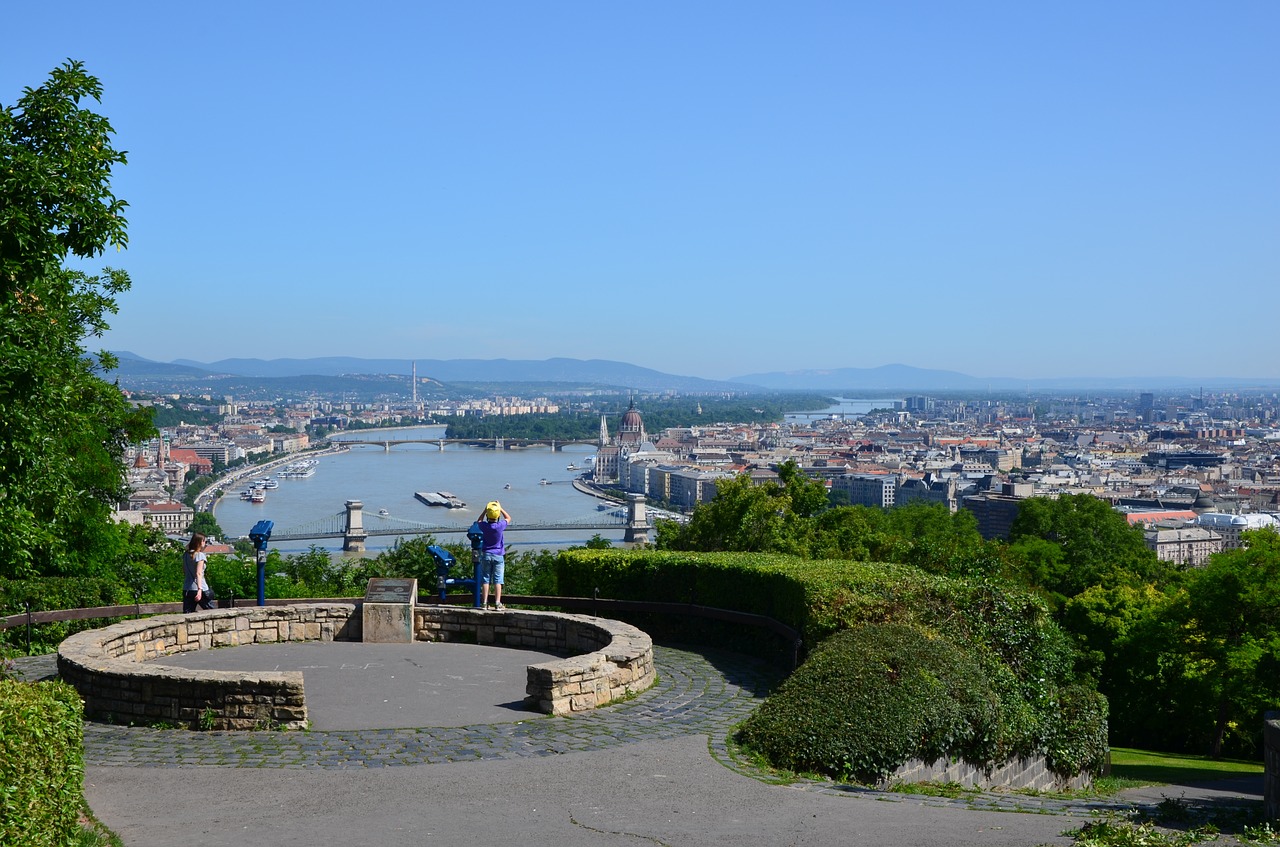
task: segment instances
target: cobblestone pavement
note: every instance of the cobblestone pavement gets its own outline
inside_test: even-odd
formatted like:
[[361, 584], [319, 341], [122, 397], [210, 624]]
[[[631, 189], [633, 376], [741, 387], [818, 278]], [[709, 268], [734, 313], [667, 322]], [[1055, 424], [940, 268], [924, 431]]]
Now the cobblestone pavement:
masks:
[[[161, 768], [205, 767], [340, 770], [380, 768], [433, 763], [542, 757], [607, 749], [634, 742], [697, 735], [708, 736], [711, 755], [724, 765], [743, 774], [759, 776], [758, 772], [732, 755], [726, 739], [732, 727], [746, 717], [778, 680], [778, 674], [766, 664], [741, 655], [710, 650], [655, 646], [655, 661], [660, 678], [653, 688], [627, 701], [567, 718], [535, 717], [515, 722], [461, 727], [377, 730], [272, 732], [207, 732], [196, 734], [187, 730], [117, 726], [87, 721], [85, 728], [86, 766]], [[817, 780], [803, 780], [790, 784], [793, 789], [919, 805], [1080, 816], [1135, 810], [1133, 803], [1098, 800], [1074, 800], [1004, 792], [967, 792], [956, 798], [878, 791]], [[29, 680], [56, 677], [56, 663], [50, 655], [17, 660], [18, 671]]]

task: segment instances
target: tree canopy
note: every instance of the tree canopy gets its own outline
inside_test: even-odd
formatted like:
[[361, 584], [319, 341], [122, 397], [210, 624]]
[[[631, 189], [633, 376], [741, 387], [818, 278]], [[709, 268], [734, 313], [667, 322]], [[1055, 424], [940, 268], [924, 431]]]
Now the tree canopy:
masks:
[[[0, 418], [5, 424], [0, 430], [0, 577], [80, 573], [100, 567], [110, 507], [124, 495], [124, 446], [151, 433], [148, 414], [132, 409], [116, 385], [105, 382], [83, 345], [87, 338], [100, 336], [116, 309], [115, 297], [131, 285], [124, 271], [107, 268], [98, 276], [65, 266], [68, 260], [98, 258], [108, 246], [123, 248], [127, 242], [124, 202], [110, 192], [111, 169], [127, 160], [112, 144], [113, 129], [105, 118], [80, 105], [85, 100], [100, 101], [101, 85], [79, 62], [68, 62], [53, 71], [44, 86], [26, 89], [16, 104], [0, 107]], [[111, 368], [115, 360], [99, 352], [100, 367]]]

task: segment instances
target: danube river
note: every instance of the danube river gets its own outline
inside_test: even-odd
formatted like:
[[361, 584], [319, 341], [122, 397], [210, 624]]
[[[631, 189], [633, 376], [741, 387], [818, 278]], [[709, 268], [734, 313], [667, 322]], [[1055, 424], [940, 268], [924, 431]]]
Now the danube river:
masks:
[[[386, 451], [380, 446], [353, 447], [346, 452], [319, 456], [315, 474], [307, 479], [278, 479], [278, 488], [267, 491], [265, 503], [255, 504], [238, 499], [245, 482], [227, 492], [214, 511], [219, 524], [229, 537], [244, 536], [259, 519], [273, 520], [276, 531], [297, 530], [344, 511], [346, 500], [362, 501], [368, 529], [373, 527], [381, 510], [396, 518], [425, 523], [469, 526], [489, 500], [499, 500], [514, 520], [507, 542], [518, 547], [556, 548], [583, 543], [596, 531], [517, 531], [520, 521], [542, 523], [597, 519], [601, 514], [596, 508], [602, 501], [577, 491], [570, 483], [582, 470], [568, 470], [569, 463], [584, 467], [595, 448], [572, 444], [555, 453], [545, 446], [503, 451], [449, 444], [442, 451], [436, 444], [403, 444]], [[444, 437], [444, 425], [378, 431], [360, 430], [341, 434], [342, 440], [363, 440]], [[431, 508], [415, 499], [414, 491], [449, 491], [467, 504], [464, 509]], [[340, 537], [270, 544], [287, 553], [305, 550], [313, 545], [336, 551], [342, 548]], [[367, 545], [372, 553], [395, 543], [395, 536], [370, 536]], [[602, 536], [620, 542], [623, 529], [599, 531]], [[446, 540], [460, 540], [458, 535], [442, 536]]]
[[[545, 446], [501, 451], [457, 445], [403, 444], [386, 451], [380, 446], [354, 447], [346, 452], [319, 456], [315, 475], [305, 479], [281, 479], [268, 471], [279, 483], [260, 505], [238, 499], [247, 482], [232, 485], [216, 507], [215, 517], [229, 538], [244, 536], [259, 519], [273, 520], [277, 533], [307, 527], [343, 511], [346, 500], [362, 501], [368, 528], [373, 528], [382, 509], [393, 518], [433, 524], [469, 525], [489, 500], [498, 499], [514, 519], [506, 540], [515, 547], [556, 549], [583, 543], [597, 532], [593, 530], [543, 530], [519, 532], [519, 523], [552, 523], [600, 519], [599, 500], [576, 490], [570, 483], [588, 464], [596, 449], [585, 445], [570, 445], [555, 453]], [[342, 440], [364, 440], [444, 437], [444, 425], [390, 430], [359, 430], [341, 434]], [[788, 423], [832, 415], [850, 416], [891, 405], [893, 400], [841, 400], [837, 406], [811, 413], [787, 416]], [[429, 507], [414, 498], [414, 491], [449, 491], [468, 504], [464, 510]], [[304, 541], [272, 542], [271, 547], [287, 553], [304, 551], [313, 545], [332, 551], [341, 551], [340, 537]], [[395, 536], [370, 536], [366, 545], [373, 554], [395, 543]], [[623, 529], [598, 530], [601, 536], [620, 544]], [[460, 540], [460, 535], [440, 535], [445, 540]]]

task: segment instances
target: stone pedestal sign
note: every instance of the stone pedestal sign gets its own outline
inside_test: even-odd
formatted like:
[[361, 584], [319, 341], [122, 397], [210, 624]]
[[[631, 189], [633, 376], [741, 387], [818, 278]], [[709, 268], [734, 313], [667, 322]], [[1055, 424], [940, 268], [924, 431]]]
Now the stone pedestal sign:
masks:
[[363, 641], [367, 643], [411, 643], [413, 639], [413, 621], [417, 590], [417, 579], [374, 578], [369, 580], [363, 605]]

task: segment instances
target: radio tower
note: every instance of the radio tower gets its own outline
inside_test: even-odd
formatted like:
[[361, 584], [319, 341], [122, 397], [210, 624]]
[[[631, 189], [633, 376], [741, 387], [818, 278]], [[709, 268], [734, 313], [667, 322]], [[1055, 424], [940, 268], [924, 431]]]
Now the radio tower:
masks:
[[412, 407], [416, 409], [417, 405], [416, 388], [417, 388], [416, 369], [416, 360], [412, 364]]

